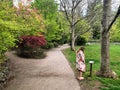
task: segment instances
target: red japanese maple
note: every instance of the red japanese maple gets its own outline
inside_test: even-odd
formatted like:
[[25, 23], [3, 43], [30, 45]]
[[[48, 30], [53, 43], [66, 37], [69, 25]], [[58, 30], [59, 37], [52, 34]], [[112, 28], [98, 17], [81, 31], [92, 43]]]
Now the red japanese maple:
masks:
[[23, 36], [20, 38], [19, 47], [26, 47], [27, 46], [33, 48], [37, 48], [45, 45], [46, 44], [46, 40], [45, 40], [44, 36]]

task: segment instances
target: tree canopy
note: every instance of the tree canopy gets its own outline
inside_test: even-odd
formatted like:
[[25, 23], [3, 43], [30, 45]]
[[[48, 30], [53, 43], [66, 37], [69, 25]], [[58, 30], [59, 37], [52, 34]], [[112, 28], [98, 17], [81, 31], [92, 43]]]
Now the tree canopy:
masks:
[[0, 54], [4, 54], [4, 52], [5, 52], [12, 47], [16, 45], [16, 41], [17, 42], [19, 37], [23, 35], [34, 35], [41, 32], [44, 32], [44, 21], [41, 15], [37, 13], [38, 12], [34, 10], [29, 7], [30, 8], [25, 8], [21, 6], [19, 10], [15, 8], [12, 6], [12, 2], [11, 1], [7, 2], [5, 1], [1, 1], [0, 4], [1, 8], [0, 6], [0, 32], [1, 30], [0, 37]]

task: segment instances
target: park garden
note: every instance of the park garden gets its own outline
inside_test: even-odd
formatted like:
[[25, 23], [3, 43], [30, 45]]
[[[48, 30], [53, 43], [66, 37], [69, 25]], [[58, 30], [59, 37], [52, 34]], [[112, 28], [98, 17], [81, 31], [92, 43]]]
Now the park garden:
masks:
[[[66, 43], [70, 45], [70, 49], [67, 49], [63, 52], [67, 58], [70, 64], [75, 72], [75, 55], [74, 51], [81, 45], [85, 45], [85, 51], [87, 67], [87, 70], [84, 77], [88, 77], [89, 73], [89, 61], [92, 60], [94, 61], [93, 70], [93, 77], [87, 81], [97, 80], [101, 82], [103, 86], [102, 90], [119, 90], [120, 78], [119, 80], [120, 74], [119, 69], [120, 56], [119, 58], [120, 49], [119, 45], [120, 39], [120, 5], [116, 8], [111, 8], [114, 3], [117, 7], [118, 2], [112, 3], [112, 0], [103, 0], [103, 2], [100, 0], [91, 0], [85, 3], [84, 0], [61, 0], [57, 1], [51, 0], [35, 0], [35, 2], [30, 4], [26, 6], [19, 2], [19, 7], [13, 6], [13, 1], [9, 0], [1, 0], [0, 3], [0, 78], [1, 88], [5, 83], [5, 82], [9, 77], [9, 70], [8, 66], [9, 60], [5, 55], [5, 53], [12, 50], [16, 51], [17, 55], [21, 57], [28, 58], [33, 58], [37, 59], [46, 57], [46, 51], [58, 46]], [[90, 44], [92, 43], [98, 43], [96, 44]], [[91, 86], [95, 86], [92, 83]], [[98, 73], [96, 76], [96, 71]]]
[[[87, 64], [86, 68], [86, 72], [84, 73], [84, 77], [87, 79], [81, 82], [80, 83], [81, 86], [84, 86], [81, 88], [85, 89], [83, 88], [89, 87], [90, 89], [91, 90], [96, 90], [93, 88], [96, 88], [96, 86], [101, 90], [119, 90], [120, 88], [119, 86], [120, 82], [119, 84], [120, 80], [119, 78], [120, 76], [120, 67], [119, 69], [120, 57], [119, 58], [120, 49], [119, 44], [111, 44], [110, 47], [110, 68], [118, 74], [116, 75], [118, 75], [116, 79], [110, 78], [105, 78], [96, 76], [96, 72], [99, 70], [100, 66], [100, 44], [96, 43], [97, 44], [93, 44], [85, 45], [85, 50], [86, 66]], [[63, 51], [64, 54], [70, 63], [70, 64], [73, 69], [73, 70], [77, 76], [77, 72], [78, 72], [75, 67], [76, 67], [75, 64], [75, 52], [74, 52], [69, 49], [67, 49]], [[92, 76], [90, 76], [90, 65], [89, 61], [94, 61], [94, 64], [92, 66]], [[80, 47], [78, 46], [75, 48], [77, 49]]]

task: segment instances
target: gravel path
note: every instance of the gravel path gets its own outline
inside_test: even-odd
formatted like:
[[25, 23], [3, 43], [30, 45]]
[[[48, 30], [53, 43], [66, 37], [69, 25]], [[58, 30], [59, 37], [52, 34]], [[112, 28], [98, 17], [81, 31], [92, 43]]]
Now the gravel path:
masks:
[[13, 79], [8, 83], [7, 87], [2, 90], [80, 90], [80, 87], [78, 81], [77, 81], [73, 72], [68, 62], [64, 56], [61, 51], [61, 49], [67, 48], [68, 46], [64, 45], [66, 46], [60, 46], [59, 48], [55, 48], [47, 52], [47, 57], [44, 59], [29, 59], [21, 58], [15, 55], [15, 52], [7, 52], [6, 54], [10, 59], [10, 61], [12, 69], [11, 71], [13, 75], [15, 75]]

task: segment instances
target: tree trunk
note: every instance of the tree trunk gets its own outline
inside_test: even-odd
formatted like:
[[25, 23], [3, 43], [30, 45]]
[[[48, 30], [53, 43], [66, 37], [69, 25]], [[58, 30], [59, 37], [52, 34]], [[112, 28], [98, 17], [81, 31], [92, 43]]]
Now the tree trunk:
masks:
[[[101, 42], [101, 63], [100, 72], [102, 76], [107, 77], [108, 77], [111, 71], [110, 68], [110, 61], [109, 48], [110, 45], [109, 40], [109, 33], [104, 33], [103, 35], [102, 33]], [[104, 26], [103, 28], [105, 29]]]
[[107, 29], [109, 25], [110, 19], [110, 15], [111, 11], [110, 13], [111, 5], [111, 0], [104, 0], [103, 13], [103, 18], [102, 27], [101, 42], [101, 64], [100, 71], [102, 75], [106, 77], [109, 76], [110, 72], [111, 72], [110, 67], [110, 62], [109, 47], [109, 32], [106, 32]]
[[70, 33], [71, 37], [70, 35], [71, 39], [71, 50], [74, 51], [75, 49], [75, 32], [74, 34], [75, 29], [74, 26], [71, 26], [71, 32]]
[[[75, 9], [72, 9], [71, 14], [72, 14], [71, 18], [72, 16], [71, 20], [72, 18], [71, 29], [71, 50], [74, 51], [75, 49], [75, 18], [76, 20], [75, 15]], [[73, 5], [74, 8], [74, 3], [72, 3]]]
[[115, 78], [116, 77], [114, 72], [111, 71], [110, 66], [110, 56], [109, 51], [110, 53], [109, 49], [110, 43], [109, 36], [109, 32], [107, 32], [108, 26], [109, 28], [110, 21], [110, 17], [111, 11], [110, 13], [111, 9], [111, 0], [104, 0], [103, 3], [104, 7], [103, 5], [103, 15], [102, 24], [101, 39], [101, 63], [100, 70], [97, 74], [100, 76], [107, 77], [111, 77]]

